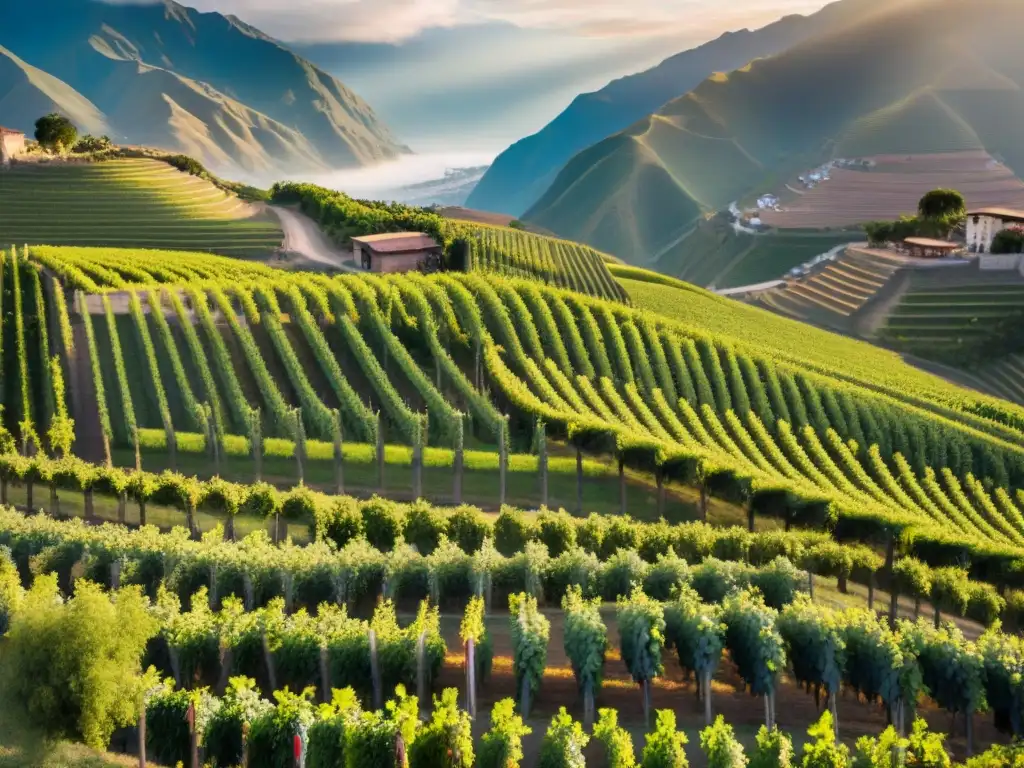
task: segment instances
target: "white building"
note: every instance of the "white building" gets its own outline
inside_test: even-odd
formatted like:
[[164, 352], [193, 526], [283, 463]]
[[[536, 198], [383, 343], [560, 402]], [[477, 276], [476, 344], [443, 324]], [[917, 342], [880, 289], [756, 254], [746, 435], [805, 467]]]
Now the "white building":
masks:
[[25, 149], [25, 136], [22, 132], [6, 128], [0, 125], [0, 165], [5, 165], [9, 163], [11, 159], [23, 153]]
[[758, 208], [763, 210], [768, 209], [773, 209], [778, 206], [780, 201], [777, 196], [770, 194], [765, 194], [760, 197], [757, 202]]
[[995, 236], [1000, 232], [1014, 225], [1024, 225], [1024, 211], [994, 207], [969, 211], [967, 217], [967, 247], [970, 252], [979, 254], [979, 264], [981, 269], [990, 270], [1014, 270], [1022, 268], [1022, 256], [1018, 254], [992, 255], [991, 249]]

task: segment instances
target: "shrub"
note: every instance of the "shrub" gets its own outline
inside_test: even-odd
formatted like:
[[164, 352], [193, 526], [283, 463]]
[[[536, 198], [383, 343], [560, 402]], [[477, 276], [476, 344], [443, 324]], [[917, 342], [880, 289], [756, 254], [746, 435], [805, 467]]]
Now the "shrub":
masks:
[[834, 730], [831, 712], [826, 710], [816, 724], [812, 725], [808, 730], [809, 740], [804, 744], [801, 764], [801, 768], [847, 768], [850, 763], [849, 749], [845, 745], [837, 742]]
[[543, 740], [537, 764], [538, 768], [585, 768], [583, 749], [589, 742], [589, 738], [584, 732], [581, 724], [573, 719], [562, 706], [553, 718]]
[[708, 768], [744, 768], [748, 762], [741, 744], [736, 740], [732, 727], [726, 723], [720, 714], [715, 720], [713, 724], [705, 728], [700, 734], [701, 748], [706, 755]]
[[502, 555], [509, 557], [524, 551], [527, 543], [536, 540], [538, 533], [538, 528], [532, 517], [523, 511], [509, 507], [504, 507], [498, 517], [494, 526], [495, 546]]
[[302, 729], [307, 729], [313, 723], [313, 708], [310, 702], [314, 694], [314, 688], [308, 688], [300, 694], [294, 694], [287, 690], [275, 691], [273, 695], [277, 705], [252, 721], [248, 742], [249, 762], [250, 768], [279, 768], [290, 765], [293, 759], [293, 748], [294, 736]]
[[486, 538], [492, 533], [491, 526], [478, 508], [467, 506], [460, 506], [448, 517], [447, 532], [449, 539], [456, 543], [463, 551], [469, 554], [474, 554], [481, 549]]
[[973, 582], [968, 585], [969, 593], [969, 599], [966, 611], [966, 617], [982, 624], [987, 627], [995, 623], [999, 618], [1006, 606], [1006, 602], [992, 585], [977, 582]]
[[778, 557], [770, 564], [760, 569], [752, 571], [750, 575], [750, 584], [758, 589], [761, 593], [769, 607], [780, 610], [788, 604], [792, 603], [798, 590], [808, 581], [806, 572], [798, 570], [789, 560], [783, 557]]
[[515, 702], [509, 698], [496, 702], [491, 713], [491, 728], [482, 736], [477, 756], [477, 768], [518, 768], [523, 757], [522, 737], [533, 733], [531, 729], [523, 724], [523, 720], [515, 711]]
[[641, 768], [687, 768], [688, 764], [685, 749], [688, 740], [684, 732], [677, 730], [675, 713], [670, 710], [659, 710], [657, 714], [655, 731], [646, 735], [646, 743], [642, 753]]
[[576, 547], [563, 553], [549, 562], [544, 575], [544, 591], [547, 601], [552, 604], [559, 604], [569, 588], [574, 585], [580, 588], [584, 596], [591, 597], [600, 593], [601, 570], [602, 566], [597, 556], [579, 547]]
[[359, 716], [361, 711], [355, 692], [350, 687], [342, 690], [334, 689], [332, 703], [319, 706], [316, 720], [309, 730], [307, 747], [308, 757], [306, 764], [309, 768], [342, 768], [345, 764], [345, 743], [347, 730]]
[[[243, 756], [243, 732], [244, 724], [253, 722], [266, 714], [273, 705], [261, 698], [253, 680], [245, 677], [233, 677], [219, 706], [212, 714], [203, 731], [202, 741], [206, 763], [213, 768], [230, 768], [241, 764]], [[173, 760], [161, 759], [166, 764], [172, 764], [180, 760], [187, 763], [189, 758], [182, 756]], [[188, 743], [186, 729], [186, 747]]]
[[339, 549], [360, 536], [363, 532], [363, 519], [357, 504], [355, 500], [349, 497], [335, 497], [329, 503], [318, 505], [317, 510], [315, 540], [320, 541], [328, 540], [335, 543]]
[[724, 561], [713, 558], [709, 558], [692, 571], [691, 585], [704, 603], [720, 603], [730, 594], [747, 585], [751, 568], [742, 563]]
[[579, 587], [575, 586], [569, 589], [562, 601], [562, 607], [564, 614], [564, 650], [571, 663], [573, 671], [580, 693], [587, 697], [589, 704], [601, 689], [606, 654], [608, 645], [607, 636], [607, 629], [600, 614], [600, 600], [585, 600]]
[[757, 734], [755, 747], [749, 759], [749, 768], [790, 768], [793, 764], [793, 744], [789, 736], [774, 726], [770, 731], [766, 726], [762, 725]]
[[156, 634], [157, 624], [139, 587], [122, 588], [113, 598], [98, 585], [82, 580], [76, 581], [74, 598], [61, 602], [55, 575], [39, 575], [24, 599], [21, 609], [13, 614], [0, 664], [4, 690], [23, 726], [39, 729], [45, 736], [77, 740], [97, 748], [106, 748], [114, 729], [136, 722], [144, 690], [151, 685], [139, 671], [147, 641]]
[[205, 707], [200, 703], [203, 698], [210, 703], [208, 695], [204, 697], [200, 692], [184, 690], [174, 690], [172, 682], [167, 680], [163, 689], [152, 696], [147, 703], [146, 709], [147, 731], [147, 752], [152, 759], [164, 765], [189, 762], [190, 732], [187, 715], [190, 705], [196, 703], [197, 731], [202, 734], [201, 722], [209, 715], [209, 705]]
[[593, 736], [604, 745], [606, 757], [606, 765], [610, 768], [635, 768], [637, 764], [635, 757], [634, 745], [630, 733], [618, 725], [618, 712], [613, 709], [600, 709], [598, 720], [593, 729]]
[[645, 593], [657, 600], [667, 601], [673, 598], [690, 580], [690, 567], [686, 560], [678, 557], [670, 547], [668, 554], [658, 554], [656, 562], [648, 571], [643, 583]]
[[413, 743], [419, 723], [418, 716], [418, 703], [415, 697], [407, 695], [404, 685], [395, 688], [395, 698], [387, 702], [384, 709], [371, 712], [361, 712], [348, 723], [345, 730], [344, 757], [344, 768], [378, 768], [406, 768], [405, 761], [399, 762], [398, 755], [404, 755], [409, 745]]
[[434, 696], [434, 708], [430, 722], [424, 727], [420, 729], [408, 752], [410, 768], [472, 768], [474, 761], [472, 730], [472, 724], [468, 713], [460, 710], [458, 704], [458, 692], [455, 688], [444, 689], [441, 698]]
[[436, 549], [447, 528], [447, 521], [443, 512], [438, 508], [420, 500], [410, 506], [405, 516], [403, 534], [406, 542], [416, 547], [419, 552], [424, 555], [429, 555]]
[[601, 593], [605, 600], [614, 601], [620, 597], [629, 595], [635, 588], [639, 588], [643, 583], [650, 567], [639, 555], [635, 550], [620, 549], [607, 559], [602, 570], [601, 582], [602, 581]]
[[544, 674], [550, 630], [549, 621], [538, 611], [536, 599], [524, 593], [509, 596], [511, 637], [513, 649], [513, 668], [517, 689], [527, 697], [522, 703], [528, 716], [529, 708], [529, 699], [535, 695], [540, 686]]
[[396, 542], [402, 531], [402, 517], [397, 504], [380, 497], [374, 496], [370, 501], [365, 503], [360, 510], [362, 515], [364, 535], [371, 546], [383, 552], [389, 552], [393, 550]]
[[563, 510], [556, 512], [543, 510], [537, 515], [538, 535], [539, 540], [547, 546], [550, 557], [555, 558], [574, 547], [576, 543], [576, 529], [575, 522], [571, 516]]

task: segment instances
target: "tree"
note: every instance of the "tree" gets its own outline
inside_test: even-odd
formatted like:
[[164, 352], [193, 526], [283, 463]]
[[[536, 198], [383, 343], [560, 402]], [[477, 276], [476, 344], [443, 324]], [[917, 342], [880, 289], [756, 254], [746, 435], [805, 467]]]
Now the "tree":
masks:
[[24, 724], [39, 729], [46, 737], [76, 740], [101, 749], [107, 746], [114, 729], [136, 722], [145, 689], [151, 684], [141, 670], [141, 660], [148, 641], [157, 632], [157, 624], [139, 587], [126, 588], [109, 597], [98, 584], [77, 580], [73, 599], [61, 601], [55, 575], [39, 575], [20, 609], [14, 613], [2, 660], [3, 693]]
[[69, 150], [75, 145], [78, 137], [78, 130], [69, 119], [58, 113], [50, 113], [36, 121], [35, 128], [35, 138], [43, 147], [51, 151], [62, 152]]
[[998, 232], [995, 236], [991, 248], [991, 253], [996, 255], [1003, 254], [1018, 254], [1024, 252], [1024, 227], [1015, 227]]
[[963, 218], [966, 214], [966, 201], [962, 194], [956, 190], [940, 188], [930, 191], [921, 198], [918, 208], [919, 215], [926, 219], [946, 219]]

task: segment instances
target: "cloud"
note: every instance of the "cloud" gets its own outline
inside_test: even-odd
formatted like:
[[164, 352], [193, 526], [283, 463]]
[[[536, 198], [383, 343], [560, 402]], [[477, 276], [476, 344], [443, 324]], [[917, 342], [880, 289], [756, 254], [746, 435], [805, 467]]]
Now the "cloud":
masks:
[[292, 42], [356, 41], [397, 43], [415, 36], [425, 29], [502, 21], [525, 27], [557, 30], [573, 35], [607, 37], [680, 35], [709, 38], [736, 27], [759, 27], [787, 13], [803, 13], [816, 11], [826, 0], [183, 0], [201, 10], [232, 14], [280, 39]]

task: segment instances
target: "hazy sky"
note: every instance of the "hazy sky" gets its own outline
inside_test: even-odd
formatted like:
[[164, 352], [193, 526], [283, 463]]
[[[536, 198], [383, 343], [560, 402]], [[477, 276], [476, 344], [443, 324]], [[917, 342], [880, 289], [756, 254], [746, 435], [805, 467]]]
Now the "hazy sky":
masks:
[[655, 37], [678, 36], [707, 39], [733, 28], [762, 26], [785, 14], [813, 11], [825, 4], [825, 0], [185, 0], [185, 4], [205, 10], [233, 13], [266, 32], [287, 41], [320, 42], [335, 41], [398, 42], [415, 36], [425, 29], [502, 21], [525, 27], [562, 31], [571, 35], [611, 37]]

